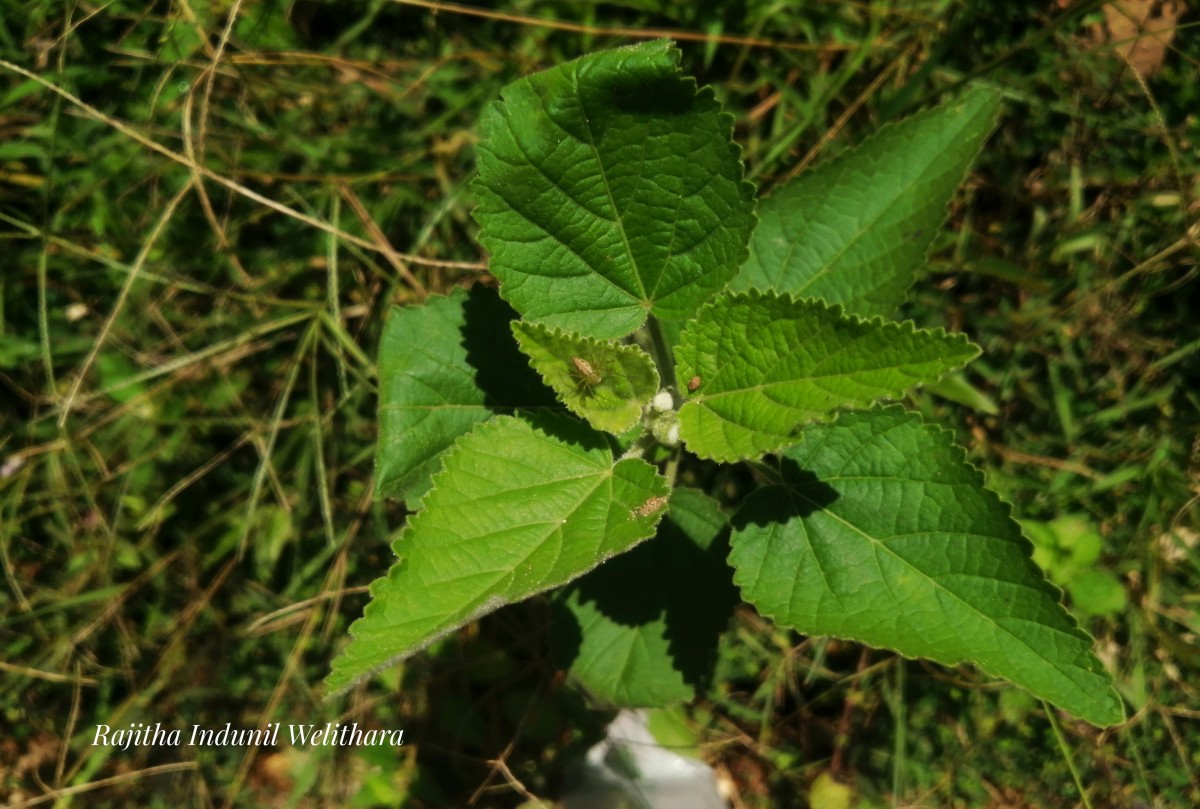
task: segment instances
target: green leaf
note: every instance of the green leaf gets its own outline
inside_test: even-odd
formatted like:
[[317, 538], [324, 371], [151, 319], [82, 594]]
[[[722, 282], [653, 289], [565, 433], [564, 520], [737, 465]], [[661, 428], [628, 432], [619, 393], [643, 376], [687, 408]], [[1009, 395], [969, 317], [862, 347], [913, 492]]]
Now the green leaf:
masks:
[[1095, 525], [1082, 515], [1063, 515], [1047, 522], [1024, 520], [1018, 521], [1024, 533], [1034, 545], [1033, 559], [1055, 583], [1066, 590], [1077, 614], [1088, 615], [1115, 615], [1125, 608], [1127, 599], [1124, 587], [1113, 573], [1097, 565], [1103, 546], [1103, 539]]
[[14, 140], [0, 144], [0, 160], [44, 159], [47, 155], [46, 149], [42, 144], [35, 142]]
[[[685, 705], [670, 705], [645, 711], [646, 728], [656, 743], [677, 755], [701, 761], [704, 757], [702, 747], [705, 740], [704, 726], [691, 713]], [[730, 588], [737, 596], [730, 583]], [[727, 572], [726, 579], [730, 578]]]
[[39, 356], [40, 348], [38, 341], [12, 334], [0, 333], [0, 369], [17, 369], [33, 362]]
[[372, 601], [350, 630], [353, 640], [336, 660], [326, 684], [332, 693], [344, 690], [356, 681], [415, 652], [454, 629], [508, 604], [568, 582], [652, 535], [666, 503], [667, 481], [647, 462], [631, 458], [615, 462], [604, 438], [575, 420], [542, 418], [539, 427], [512, 416], [496, 416], [461, 437], [443, 458], [443, 468], [434, 477], [422, 510], [411, 519], [393, 547], [400, 560], [371, 587]]
[[652, 359], [637, 346], [624, 346], [612, 341], [602, 341], [553, 329], [537, 323], [513, 321], [512, 330], [522, 351], [530, 357], [532, 366], [571, 411], [583, 417], [595, 428], [619, 435], [630, 429], [637, 421], [657, 391], [660, 381]]
[[694, 697], [695, 689], [710, 681], [720, 634], [727, 624], [738, 598], [725, 557], [728, 553], [728, 522], [715, 501], [696, 489], [678, 488], [671, 493], [669, 512], [653, 540], [602, 566], [571, 585], [560, 597], [552, 634], [556, 659], [596, 698], [610, 705], [634, 707], [660, 706]]
[[980, 88], [958, 99], [882, 129], [857, 149], [842, 154], [773, 192], [759, 207], [760, 222], [753, 235], [750, 258], [730, 284], [734, 290], [769, 289], [843, 304], [848, 312], [864, 315], [890, 315], [901, 303], [945, 215], [948, 202], [994, 126], [999, 108], [999, 97], [993, 90]]
[[795, 442], [802, 426], [843, 406], [864, 405], [902, 392], [965, 365], [979, 350], [962, 335], [916, 329], [913, 324], [859, 319], [817, 300], [800, 300], [754, 291], [722, 296], [703, 308], [684, 332], [676, 351], [679, 391], [690, 391], [690, 398], [679, 411], [680, 433], [690, 450], [703, 457], [724, 461], [757, 457]]
[[108, 391], [110, 396], [117, 402], [125, 404], [143, 396], [147, 386], [138, 381], [138, 367], [122, 353], [107, 352], [97, 356], [96, 367], [102, 389]]
[[378, 363], [380, 390], [376, 485], [377, 494], [413, 501], [426, 491], [440, 455], [455, 439], [499, 411], [554, 406], [554, 399], [530, 368], [509, 332], [509, 324], [515, 313], [490, 289], [478, 285], [469, 292], [457, 288], [448, 297], [434, 296], [420, 306], [393, 309], [381, 339]]
[[1001, 499], [983, 486], [981, 473], [968, 464], [948, 432], [923, 424], [919, 417], [898, 407], [844, 414], [835, 423], [806, 429], [800, 443], [783, 454], [782, 484], [755, 492], [736, 515], [731, 560], [743, 596], [767, 616], [809, 634], [848, 638], [949, 664], [969, 660], [1092, 723], [1107, 725], [1122, 721], [1123, 710], [1109, 677], [1091, 650], [1091, 639], [1060, 604], [1060, 594], [1031, 560], [1031, 547]]
[[1064, 585], [1070, 596], [1073, 607], [1080, 615], [1115, 616], [1124, 611], [1127, 606], [1127, 597], [1125, 589], [1118, 578], [1110, 570], [1100, 569], [1087, 569], [1078, 571], [1074, 578]]
[[937, 381], [928, 384], [924, 390], [988, 415], [998, 415], [1000, 411], [994, 400], [966, 379], [962, 373], [952, 373]]
[[679, 54], [666, 39], [592, 54], [512, 83], [482, 117], [475, 190], [480, 200], [475, 216], [481, 226], [480, 241], [490, 253], [489, 269], [502, 281], [501, 293], [525, 318], [596, 338], [623, 337], [640, 327], [650, 312], [663, 319], [684, 319], [727, 282], [744, 259], [753, 219], [753, 187], [744, 181], [739, 149], [731, 142], [732, 118], [722, 112], [710, 89], [696, 90], [695, 81], [679, 74]]
[[808, 795], [808, 804], [811, 809], [854, 809], [859, 803], [853, 787], [840, 781], [833, 773], [828, 771], [820, 773], [813, 782]]

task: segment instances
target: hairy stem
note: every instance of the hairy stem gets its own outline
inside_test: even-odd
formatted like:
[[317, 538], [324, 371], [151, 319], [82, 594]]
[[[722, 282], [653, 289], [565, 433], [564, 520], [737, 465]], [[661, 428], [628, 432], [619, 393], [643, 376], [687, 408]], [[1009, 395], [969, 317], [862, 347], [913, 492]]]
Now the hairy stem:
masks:
[[661, 380], [664, 386], [670, 386], [675, 378], [674, 363], [670, 345], [667, 339], [661, 323], [657, 318], [650, 316], [647, 323], [647, 328], [651, 341], [650, 350], [660, 374]]

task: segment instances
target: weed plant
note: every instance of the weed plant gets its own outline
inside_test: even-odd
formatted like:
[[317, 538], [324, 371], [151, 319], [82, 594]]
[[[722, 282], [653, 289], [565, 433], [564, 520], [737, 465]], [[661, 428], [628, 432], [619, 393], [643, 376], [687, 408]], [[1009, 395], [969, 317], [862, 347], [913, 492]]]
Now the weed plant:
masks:
[[[685, 71], [716, 87], [759, 193], [972, 81], [998, 89], [1008, 113], [955, 200], [905, 314], [922, 326], [965, 332], [984, 352], [959, 386], [913, 394], [907, 406], [952, 429], [1028, 527], [1115, 677], [1131, 720], [1102, 733], [966, 669], [951, 671], [773, 627], [748, 610], [735, 616], [710, 693], [658, 717], [714, 766], [742, 806], [802, 805], [819, 774], [833, 772], [868, 806], [1189, 806], [1199, 804], [1199, 632], [1200, 336], [1195, 328], [1200, 109], [1195, 9], [1174, 21], [1162, 64], [1137, 74], [1100, 4], [914, 3], [509, 3], [498, 9], [395, 3], [64, 4], [3, 0], [0, 4], [0, 752], [0, 792], [12, 805], [111, 806], [515, 806], [560, 794], [564, 767], [598, 737], [609, 716], [557, 681], [543, 631], [549, 608], [537, 600], [496, 612], [338, 701], [323, 701], [322, 681], [406, 517], [402, 505], [372, 497], [377, 401], [375, 354], [387, 309], [488, 279], [471, 217], [476, 122], [505, 83], [586, 52], [670, 34], [682, 45]], [[97, 723], [175, 726], [346, 721], [406, 729], [398, 750], [266, 748], [104, 750], [91, 744]], [[1093, 592], [1068, 587], [1081, 569], [1103, 574]], [[731, 496], [749, 481], [720, 472]]]

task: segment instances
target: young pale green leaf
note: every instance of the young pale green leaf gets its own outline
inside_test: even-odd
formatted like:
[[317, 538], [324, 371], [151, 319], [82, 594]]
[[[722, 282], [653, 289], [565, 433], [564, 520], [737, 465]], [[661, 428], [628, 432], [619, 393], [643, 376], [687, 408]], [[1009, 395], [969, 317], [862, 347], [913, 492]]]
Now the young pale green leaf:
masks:
[[809, 634], [848, 638], [949, 664], [968, 660], [1093, 723], [1107, 725], [1123, 721], [1123, 708], [1107, 674], [1091, 650], [1091, 641], [1060, 604], [1060, 595], [1032, 561], [1030, 547], [1002, 500], [984, 487], [980, 472], [968, 464], [948, 432], [923, 424], [919, 416], [891, 407], [842, 415], [835, 423], [808, 428], [798, 444], [783, 454], [782, 484], [756, 491], [736, 515], [731, 560], [743, 596], [767, 616]]
[[759, 206], [760, 222], [753, 235], [750, 258], [730, 284], [734, 290], [771, 289], [843, 304], [848, 313], [889, 316], [901, 303], [945, 215], [950, 198], [994, 126], [1000, 106], [996, 92], [980, 88], [956, 100], [884, 128], [853, 151], [846, 152], [771, 193]]
[[800, 300], [754, 291], [723, 295], [703, 308], [686, 328], [675, 351], [679, 389], [691, 396], [679, 412], [680, 434], [690, 450], [703, 457], [721, 461], [754, 458], [794, 443], [802, 425], [827, 416], [841, 406], [859, 406], [893, 396], [965, 365], [979, 353], [964, 335], [916, 329], [913, 324], [859, 319], [816, 299]]
[[426, 491], [440, 455], [455, 439], [498, 411], [555, 406], [553, 397], [529, 367], [508, 330], [515, 313], [494, 291], [478, 285], [469, 292], [458, 288], [448, 297], [434, 296], [419, 307], [394, 308], [382, 334], [378, 362], [380, 389], [376, 485], [378, 495], [414, 500]]
[[988, 395], [968, 381], [963, 373], [958, 372], [947, 375], [938, 381], [929, 384], [925, 387], [926, 391], [988, 415], [998, 415], [1000, 411], [995, 401]]
[[728, 563], [727, 520], [714, 500], [696, 489], [677, 488], [671, 494], [669, 510], [654, 539], [615, 559], [572, 584], [558, 599], [552, 637], [556, 659], [596, 698], [610, 705], [632, 707], [660, 706], [693, 698], [696, 688], [710, 681], [720, 632], [725, 628], [738, 598]]
[[502, 100], [490, 106], [482, 118], [475, 189], [480, 201], [475, 216], [481, 226], [480, 241], [490, 253], [489, 269], [502, 281], [501, 293], [525, 318], [597, 338], [621, 337], [641, 327], [650, 312], [665, 319], [689, 318], [699, 304], [723, 287], [746, 257], [746, 246], [753, 223], [753, 187], [744, 181], [738, 148], [731, 141], [732, 123], [708, 89], [700, 90], [678, 71], [679, 52], [663, 40], [593, 54], [515, 82], [502, 90]]
[[659, 388], [659, 378], [652, 359], [637, 346], [625, 346], [612, 341], [603, 341], [565, 332], [527, 321], [513, 321], [512, 330], [522, 351], [530, 358], [533, 367], [570, 410], [584, 418], [595, 428], [619, 435], [630, 429], [637, 421]]
[[496, 416], [460, 438], [442, 458], [443, 466], [423, 500], [424, 508], [411, 519], [393, 547], [400, 558], [385, 577], [371, 585], [372, 600], [362, 617], [351, 626], [352, 641], [336, 660], [326, 684], [332, 693], [344, 690], [358, 680], [417, 651], [447, 633], [502, 606], [568, 582], [652, 535], [666, 504], [668, 484], [651, 465], [637, 458], [615, 461], [603, 437], [571, 418], [541, 419], [538, 426], [511, 416]]

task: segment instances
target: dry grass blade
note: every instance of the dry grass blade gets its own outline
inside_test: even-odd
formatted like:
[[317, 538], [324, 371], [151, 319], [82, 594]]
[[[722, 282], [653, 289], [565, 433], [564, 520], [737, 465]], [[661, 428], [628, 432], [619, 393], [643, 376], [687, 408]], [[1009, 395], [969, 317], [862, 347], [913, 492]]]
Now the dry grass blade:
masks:
[[74, 675], [68, 675], [21, 666], [11, 664], [0, 661], [0, 671], [5, 671], [19, 675], [56, 683], [72, 683], [89, 686], [98, 686], [98, 681], [93, 678]]
[[9, 809], [25, 809], [52, 801], [56, 801], [93, 791], [129, 783], [153, 776], [197, 770], [199, 765], [195, 762], [179, 762], [151, 767], [81, 785], [54, 790], [44, 795], [7, 805]]
[[192, 187], [191, 182], [184, 185], [168, 203], [151, 231], [125, 279], [111, 310], [83, 363], [78, 370], [67, 395], [60, 408], [58, 422], [60, 428], [65, 426], [85, 378], [122, 311], [129, 294], [139, 276], [151, 250], [160, 237], [182, 201]]
[[425, 8], [437, 13], [441, 12], [466, 15], [530, 26], [541, 27], [584, 34], [647, 39], [669, 38], [681, 41], [710, 42], [725, 45], [795, 51], [834, 53], [859, 48], [859, 44], [828, 43], [814, 44], [747, 36], [719, 34], [707, 34], [684, 30], [647, 27], [594, 26], [512, 12], [503, 12], [456, 3], [427, 0], [390, 0], [397, 4]]
[[417, 292], [421, 299], [427, 297], [428, 291], [407, 266], [402, 256], [395, 250], [358, 197], [349, 186], [343, 184], [338, 188], [342, 198], [348, 203], [363, 226], [376, 244], [376, 248], [388, 261], [402, 278]]
[[[186, 156], [168, 148], [98, 110], [81, 99], [44, 78], [9, 61], [0, 59], [0, 67], [30, 80], [58, 95], [88, 116], [109, 126], [143, 146], [177, 163], [202, 176], [273, 210], [320, 230], [333, 234], [347, 243], [378, 253], [381, 249], [373, 242], [353, 235], [277, 201], [267, 197], [204, 166], [197, 164]], [[485, 263], [437, 260], [409, 254], [396, 253], [407, 262], [426, 266], [455, 269], [477, 270], [486, 269]]]

